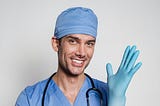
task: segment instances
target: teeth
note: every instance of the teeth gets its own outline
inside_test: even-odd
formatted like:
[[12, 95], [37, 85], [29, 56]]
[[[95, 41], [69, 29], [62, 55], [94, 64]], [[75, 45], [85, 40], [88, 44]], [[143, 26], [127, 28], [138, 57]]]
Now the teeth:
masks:
[[80, 64], [84, 61], [76, 60], [72, 60], [75, 62], [79, 64]]

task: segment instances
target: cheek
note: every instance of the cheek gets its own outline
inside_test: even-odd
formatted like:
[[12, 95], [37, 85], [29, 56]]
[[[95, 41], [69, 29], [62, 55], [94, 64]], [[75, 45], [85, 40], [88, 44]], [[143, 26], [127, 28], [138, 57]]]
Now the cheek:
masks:
[[75, 53], [77, 49], [75, 48], [77, 47], [71, 46], [66, 46], [64, 49], [64, 53], [68, 55], [71, 55]]
[[94, 48], [92, 49], [90, 49], [87, 51], [88, 57], [92, 58], [92, 57], [94, 53]]
[[63, 45], [63, 47], [60, 47], [59, 50], [59, 55], [60, 57], [59, 58], [67, 59], [66, 58], [71, 56], [75, 53], [76, 49], [73, 47], [68, 47], [67, 45]]

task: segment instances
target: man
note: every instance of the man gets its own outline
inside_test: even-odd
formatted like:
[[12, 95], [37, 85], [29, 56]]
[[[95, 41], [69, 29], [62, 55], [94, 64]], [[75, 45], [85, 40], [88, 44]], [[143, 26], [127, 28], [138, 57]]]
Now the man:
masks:
[[88, 65], [93, 55], [96, 41], [97, 31], [97, 26], [98, 24], [97, 17], [91, 9], [80, 7], [73, 7], [75, 8], [70, 8], [62, 12], [58, 17], [56, 22], [55, 31], [54, 35], [52, 39], [52, 43], [53, 49], [57, 52], [58, 56], [58, 67], [57, 72], [53, 74], [50, 78], [39, 82], [32, 86], [30, 86], [24, 89], [19, 96], [16, 102], [16, 106], [39, 106], [43, 105], [48, 106], [91, 106], [125, 106], [126, 96], [125, 98], [125, 93], [130, 82], [134, 74], [140, 67], [142, 63], [134, 64], [139, 54], [139, 50], [136, 50], [136, 46], [131, 46], [133, 47], [128, 46], [125, 51], [122, 61], [118, 70], [116, 74], [113, 74], [111, 64], [107, 64], [106, 67], [108, 77], [108, 82], [107, 84], [96, 79], [90, 78], [88, 75], [84, 74], [84, 70]]

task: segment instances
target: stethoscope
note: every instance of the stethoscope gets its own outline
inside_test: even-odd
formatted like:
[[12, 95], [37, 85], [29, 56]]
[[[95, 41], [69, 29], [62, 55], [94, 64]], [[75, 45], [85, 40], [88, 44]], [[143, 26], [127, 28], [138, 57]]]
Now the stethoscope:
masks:
[[[100, 97], [100, 106], [102, 106], [103, 99], [101, 91], [95, 87], [94, 83], [92, 79], [88, 74], [84, 73], [86, 76], [87, 77], [88, 77], [92, 86], [92, 87], [87, 90], [86, 93], [87, 106], [90, 106], [89, 102], [90, 104], [89, 99], [89, 93], [90, 91], [94, 91], [98, 93]], [[49, 84], [52, 79], [52, 77], [57, 73], [55, 73], [51, 75], [48, 80], [44, 89], [43, 95], [42, 98], [42, 106], [44, 106], [45, 96], [47, 89]]]

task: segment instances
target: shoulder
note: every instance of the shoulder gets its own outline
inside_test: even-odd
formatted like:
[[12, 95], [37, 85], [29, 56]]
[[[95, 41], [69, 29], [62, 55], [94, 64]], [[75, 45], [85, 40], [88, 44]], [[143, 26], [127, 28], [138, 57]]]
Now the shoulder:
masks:
[[105, 104], [107, 104], [108, 92], [108, 84], [102, 81], [95, 79], [93, 79], [94, 83], [96, 88], [99, 89], [103, 96], [103, 98], [105, 102]]
[[107, 83], [97, 79], [92, 78], [94, 82], [96, 88], [103, 90], [107, 91], [105, 90], [108, 88], [108, 84]]
[[48, 79], [46, 79], [41, 81], [40, 81], [34, 84], [35, 85], [27, 86], [24, 90], [24, 91], [28, 96], [32, 96], [33, 94], [38, 93], [40, 94], [44, 92], [43, 91], [44, 87], [47, 82]]
[[41, 97], [41, 96], [43, 92], [44, 87], [47, 82], [48, 79], [47, 79], [40, 81], [34, 84], [35, 85], [28, 86], [22, 91], [18, 97], [16, 102], [16, 106], [18, 106], [22, 104], [27, 104], [23, 106], [28, 106], [27, 103], [28, 105], [31, 99], [32, 101], [32, 98], [36, 99], [37, 98], [38, 101], [38, 98], [36, 97], [40, 97]]

